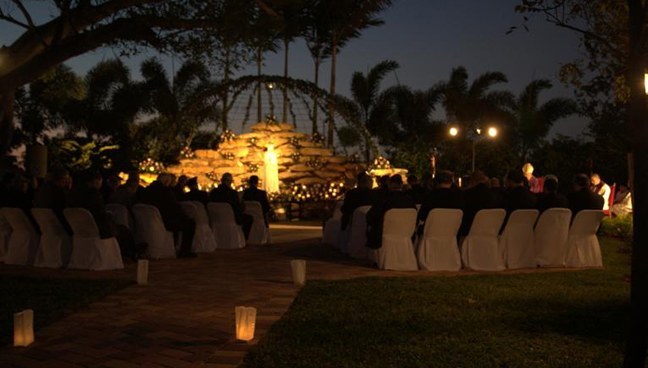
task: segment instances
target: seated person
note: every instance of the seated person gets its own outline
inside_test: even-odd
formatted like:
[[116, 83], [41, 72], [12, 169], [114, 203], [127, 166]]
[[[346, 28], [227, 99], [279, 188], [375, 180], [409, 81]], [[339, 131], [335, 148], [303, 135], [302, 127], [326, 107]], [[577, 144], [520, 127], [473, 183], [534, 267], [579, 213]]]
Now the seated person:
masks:
[[7, 187], [5, 189], [0, 195], [0, 208], [5, 207], [18, 208], [23, 209], [24, 212], [30, 216], [30, 210], [32, 206], [32, 199], [29, 194], [29, 179], [20, 173], [11, 173], [5, 178]]
[[611, 189], [609, 185], [605, 183], [597, 173], [593, 173], [590, 178], [590, 183], [591, 183], [590, 187], [591, 191], [601, 196], [604, 200], [603, 209], [604, 211], [609, 210], [609, 206], [611, 191]]
[[552, 175], [546, 175], [543, 186], [543, 192], [539, 195], [538, 200], [538, 209], [541, 213], [550, 208], [569, 208], [569, 202], [567, 197], [558, 192], [558, 180], [556, 176]]
[[376, 177], [376, 181], [378, 186], [372, 189], [371, 195], [372, 199], [371, 198], [372, 205], [375, 203], [382, 203], [386, 196], [389, 191], [388, 184], [389, 184], [390, 176], [388, 175], [384, 175], [380, 177]]
[[114, 193], [111, 194], [106, 203], [113, 203], [120, 204], [128, 208], [132, 207], [136, 200], [136, 194], [139, 188], [139, 179], [129, 177], [129, 178], [124, 184], [119, 186]]
[[103, 180], [101, 175], [98, 171], [86, 170], [78, 175], [70, 192], [67, 198], [66, 204], [68, 208], [84, 208], [90, 212], [99, 230], [99, 234], [102, 239], [114, 237], [117, 239], [122, 255], [127, 258], [136, 259], [144, 250], [144, 245], [136, 247], [133, 235], [127, 227], [116, 225], [107, 214], [105, 209], [103, 197], [101, 193], [101, 189]]
[[588, 209], [597, 210], [602, 210], [604, 205], [604, 201], [603, 197], [593, 192], [589, 189], [590, 179], [586, 174], [577, 174], [573, 180], [573, 192], [568, 197], [568, 199], [572, 213], [572, 219], [579, 211]]
[[186, 175], [181, 175], [177, 180], [173, 187], [173, 191], [176, 198], [179, 201], [185, 200], [185, 196], [186, 194], [185, 189], [188, 178]]
[[619, 191], [615, 197], [614, 204], [610, 208], [611, 213], [615, 216], [621, 217], [633, 214], [632, 213], [632, 198], [631, 193], [628, 187], [624, 185], [620, 185]]
[[192, 178], [188, 179], [186, 183], [186, 187], [189, 188], [189, 192], [185, 193], [184, 200], [193, 201], [197, 201], [206, 204], [209, 198], [208, 193], [199, 189], [198, 180], [196, 176]]
[[478, 170], [471, 176], [470, 181], [473, 185], [463, 193], [465, 202], [464, 213], [461, 226], [459, 231], [459, 235], [464, 236], [468, 234], [476, 213], [483, 209], [501, 208], [502, 204], [501, 197], [489, 188], [489, 183], [490, 179], [482, 171]]
[[537, 198], [524, 184], [524, 177], [521, 172], [514, 170], [508, 173], [506, 180], [506, 184], [507, 188], [504, 193], [503, 198], [503, 206], [506, 211], [508, 216], [514, 211], [520, 209], [535, 209], [537, 206]]
[[72, 185], [72, 179], [67, 170], [63, 169], [55, 169], [49, 173], [44, 184], [39, 187], [34, 194], [34, 198], [33, 202], [34, 208], [47, 208], [52, 209], [68, 234], [72, 234], [72, 231], [63, 214], [63, 210], [66, 205], [66, 197]]
[[371, 177], [364, 171], [357, 174], [357, 187], [347, 191], [344, 197], [344, 201], [341, 208], [342, 215], [341, 220], [341, 230], [346, 230], [352, 218], [354, 212], [357, 208], [362, 206], [371, 205], [372, 197], [372, 193], [371, 189], [372, 181]]
[[454, 173], [444, 170], [439, 172], [435, 179], [436, 183], [435, 189], [430, 192], [424, 199], [420, 210], [418, 214], [419, 234], [423, 233], [425, 223], [429, 213], [432, 209], [439, 208], [459, 209], [463, 210], [464, 206], [464, 197], [462, 192], [453, 185], [454, 179]]
[[271, 208], [269, 204], [268, 197], [266, 191], [258, 189], [259, 182], [259, 178], [257, 175], [253, 175], [249, 178], [248, 183], [249, 187], [243, 191], [242, 200], [245, 201], [255, 201], [261, 203], [262, 210], [267, 227], [268, 224], [268, 219], [271, 213]]
[[197, 256], [192, 251], [192, 245], [196, 226], [195, 221], [186, 215], [175, 196], [172, 187], [174, 179], [173, 175], [166, 173], [158, 175], [157, 180], [152, 183], [141, 191], [138, 197], [139, 202], [155, 206], [159, 211], [164, 223], [165, 228], [175, 234], [182, 233], [182, 243], [177, 257], [184, 258], [189, 258]]
[[412, 198], [402, 191], [403, 185], [403, 181], [401, 176], [397, 174], [390, 177], [388, 184], [388, 191], [382, 201], [374, 204], [368, 212], [366, 216], [367, 222], [367, 247], [374, 249], [379, 249], [382, 245], [383, 220], [386, 212], [391, 209], [402, 208], [409, 208], [416, 209], [416, 204]]
[[405, 192], [410, 195], [417, 204], [421, 204], [426, 194], [425, 188], [420, 184], [416, 175], [409, 175], [407, 178], [407, 188]]
[[209, 197], [210, 202], [228, 203], [232, 209], [236, 223], [241, 226], [247, 240], [249, 235], [253, 221], [253, 217], [244, 213], [242, 204], [236, 191], [231, 186], [233, 182], [233, 176], [229, 173], [224, 173], [221, 178], [221, 184], [210, 192]]

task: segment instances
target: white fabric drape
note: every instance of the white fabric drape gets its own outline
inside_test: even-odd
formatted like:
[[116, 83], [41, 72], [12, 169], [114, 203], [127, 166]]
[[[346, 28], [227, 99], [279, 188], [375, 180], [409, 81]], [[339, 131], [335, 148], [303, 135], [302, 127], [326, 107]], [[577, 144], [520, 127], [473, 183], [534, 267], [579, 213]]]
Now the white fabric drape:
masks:
[[180, 204], [183, 210], [195, 223], [195, 231], [192, 246], [192, 251], [199, 253], [212, 252], [216, 249], [217, 244], [210, 227], [206, 215], [202, 216], [198, 212], [205, 212], [203, 204], [199, 202], [185, 201], [181, 201]]
[[382, 269], [404, 271], [414, 271], [418, 270], [418, 266], [411, 238], [416, 229], [417, 213], [416, 209], [390, 209], [385, 214], [383, 223], [382, 246], [376, 252], [378, 268]]
[[539, 214], [539, 210], [530, 209], [514, 210], [509, 217], [504, 230], [499, 240], [499, 247], [508, 269], [529, 268], [536, 267], [536, 259], [534, 241], [534, 226]]
[[596, 233], [604, 216], [603, 212], [599, 210], [584, 210], [577, 213], [570, 228], [567, 243], [568, 251], [565, 264], [569, 267], [603, 267], [602, 258], [599, 244]]
[[31, 212], [41, 231], [39, 246], [35, 259], [34, 265], [38, 267], [60, 268], [68, 261], [72, 248], [72, 240], [63, 227], [53, 211], [47, 208], [32, 208]]
[[268, 227], [266, 225], [265, 218], [261, 204], [257, 201], [244, 201], [244, 213], [245, 213], [253, 217], [253, 223], [247, 240], [248, 244], [262, 245], [270, 243], [270, 236]]
[[476, 215], [470, 229], [469, 233], [463, 241], [461, 250], [462, 258], [465, 267], [475, 270], [496, 271], [505, 269], [504, 262], [499, 247], [498, 234], [507, 212], [503, 209], [485, 209], [479, 211]]
[[342, 238], [343, 241], [346, 240], [346, 244], [342, 242], [340, 248], [343, 252], [347, 253], [352, 257], [358, 259], [368, 259], [369, 255], [369, 249], [366, 245], [367, 241], [366, 234], [367, 228], [366, 215], [372, 206], [360, 206], [354, 211], [351, 222], [347, 227], [347, 236]]
[[132, 210], [137, 230], [136, 235], [136, 241], [141, 242], [148, 243], [147, 254], [150, 259], [176, 258], [176, 251], [173, 233], [166, 230], [161, 216], [158, 209], [154, 206], [145, 204], [135, 204], [132, 208]]
[[6, 264], [21, 265], [32, 265], [39, 245], [39, 236], [31, 222], [25, 214], [22, 209], [16, 208], [3, 208], [3, 213], [5, 218], [11, 227], [11, 232], [7, 249], [4, 260]]
[[91, 213], [85, 209], [81, 208], [65, 208], [64, 215], [73, 232], [72, 243], [72, 252], [68, 268], [78, 269], [101, 270], [123, 269], [124, 267], [119, 246], [115, 237], [104, 239], [100, 238], [98, 228]]
[[567, 241], [571, 218], [571, 210], [562, 208], [550, 208], [541, 214], [534, 231], [534, 242], [536, 250], [536, 261], [539, 266], [544, 267], [548, 266], [557, 267], [564, 267], [567, 253]]
[[236, 249], [245, 247], [246, 243], [244, 235], [240, 225], [236, 223], [233, 211], [231, 207], [228, 203], [220, 203], [210, 202], [207, 206], [210, 222], [210, 226], [217, 240], [217, 245], [219, 249]]
[[419, 240], [417, 251], [418, 264], [420, 269], [432, 271], [457, 271], [461, 269], [461, 259], [457, 242], [457, 232], [461, 224], [463, 212], [459, 209], [442, 209], [439, 208], [430, 210], [425, 223], [423, 235]]

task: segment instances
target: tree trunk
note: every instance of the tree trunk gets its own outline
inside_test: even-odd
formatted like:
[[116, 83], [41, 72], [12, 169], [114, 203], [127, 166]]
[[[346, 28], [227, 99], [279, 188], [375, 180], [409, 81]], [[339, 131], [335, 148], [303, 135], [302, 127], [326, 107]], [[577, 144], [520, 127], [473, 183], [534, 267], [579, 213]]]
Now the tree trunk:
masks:
[[629, 0], [629, 18], [630, 52], [627, 79], [630, 85], [630, 98], [627, 114], [627, 122], [632, 139], [634, 185], [632, 189], [633, 201], [633, 239], [631, 269], [631, 317], [626, 347], [624, 363], [624, 368], [645, 368], [646, 354], [648, 343], [648, 125], [645, 120], [648, 115], [648, 101], [643, 86], [646, 50], [645, 43], [645, 9], [640, 0]]
[[[262, 121], [262, 84], [260, 80], [257, 83], [257, 123]], [[257, 48], [257, 53], [256, 59], [257, 65], [257, 76], [260, 77], [262, 70], [262, 52], [261, 48]]]
[[[313, 121], [312, 130], [312, 134], [318, 133], [318, 93], [316, 90], [313, 95], [313, 113], [312, 117]], [[319, 87], [319, 72], [321, 60], [321, 57], [318, 55], [315, 60], [315, 71], [314, 82], [315, 86]]]
[[333, 145], [335, 130], [335, 119], [334, 121], [335, 105], [334, 98], [336, 91], [336, 69], [337, 47], [337, 35], [334, 34], [332, 38], [331, 59], [330, 91], [329, 92], [330, 94], [328, 104], [328, 122], [327, 147], [331, 148]]
[[[288, 97], [287, 84], [284, 82], [282, 90], [283, 94], [283, 105], [282, 118], [282, 122], [287, 122], [288, 108]], [[288, 78], [288, 74], [289, 52], [289, 40], [284, 38], [284, 78]]]
[[0, 94], [0, 149], [3, 156], [8, 152], [11, 146], [14, 128], [14, 92], [12, 91]]

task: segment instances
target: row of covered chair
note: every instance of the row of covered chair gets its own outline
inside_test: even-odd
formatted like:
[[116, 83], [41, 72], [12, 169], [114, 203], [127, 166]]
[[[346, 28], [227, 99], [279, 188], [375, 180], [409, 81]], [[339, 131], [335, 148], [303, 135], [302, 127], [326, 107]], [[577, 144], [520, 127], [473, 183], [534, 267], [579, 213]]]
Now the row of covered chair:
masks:
[[99, 236], [99, 230], [90, 212], [81, 208], [64, 208], [64, 215], [73, 232], [72, 238], [69, 236], [52, 210], [43, 208], [34, 208], [30, 211], [40, 230], [40, 234], [36, 229], [22, 209], [14, 208], [2, 208], [0, 212], [0, 228], [2, 232], [0, 236], [0, 260], [7, 264], [57, 268], [65, 266], [74, 269], [105, 270], [124, 268], [119, 246], [115, 237], [103, 239]]
[[[66, 208], [63, 215], [74, 233], [71, 239], [52, 210], [41, 208], [32, 208], [31, 213], [39, 228], [40, 233], [21, 209], [13, 208], [3, 208], [0, 212], [0, 261], [8, 264], [29, 265], [40, 267], [65, 267], [78, 269], [102, 270], [123, 268], [119, 246], [115, 238], [101, 239], [97, 226], [92, 216], [87, 210], [79, 208]], [[211, 252], [218, 248], [242, 248], [247, 244], [240, 226], [236, 224], [231, 207], [226, 203], [208, 203], [209, 217], [204, 205], [200, 202], [181, 202], [181, 208], [197, 223], [192, 247], [195, 252]], [[116, 223], [125, 226], [134, 231], [136, 241], [148, 243], [147, 254], [151, 259], [172, 258], [176, 256], [176, 242], [172, 233], [166, 230], [160, 214], [156, 207], [139, 203], [132, 207], [132, 214], [125, 206], [117, 204], [109, 204], [105, 207]], [[248, 241], [251, 244], [264, 244], [269, 242], [269, 232], [262, 214], [261, 205], [257, 202], [246, 202], [246, 212], [253, 216], [254, 222]]]
[[366, 214], [371, 206], [364, 206], [356, 209], [347, 230], [338, 234], [336, 243], [331, 230], [324, 229], [324, 243], [339, 244], [342, 251], [357, 259], [373, 259], [381, 269], [408, 270], [458, 271], [463, 267], [475, 270], [498, 271], [496, 270], [536, 267], [602, 267], [602, 260], [598, 240], [595, 236], [604, 213], [598, 209], [581, 211], [573, 218], [570, 209], [554, 208], [540, 214], [537, 210], [518, 210], [511, 213], [500, 236], [506, 216], [505, 209], [482, 210], [478, 212], [468, 234], [458, 247], [457, 234], [464, 213], [457, 209], [434, 209], [428, 214], [422, 236], [412, 241], [412, 236], [416, 227], [416, 209], [391, 209], [385, 214], [382, 240], [383, 246], [375, 252], [366, 247]]

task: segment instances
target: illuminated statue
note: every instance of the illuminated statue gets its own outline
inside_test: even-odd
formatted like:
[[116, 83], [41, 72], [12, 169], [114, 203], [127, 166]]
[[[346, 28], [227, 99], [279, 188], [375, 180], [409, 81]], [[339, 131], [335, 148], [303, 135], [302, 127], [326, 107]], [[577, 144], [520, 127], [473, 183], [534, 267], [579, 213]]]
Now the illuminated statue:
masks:
[[278, 164], [276, 151], [275, 153], [274, 148], [274, 144], [269, 144], [264, 155], [264, 173], [263, 188], [268, 194], [273, 193], [279, 192]]

